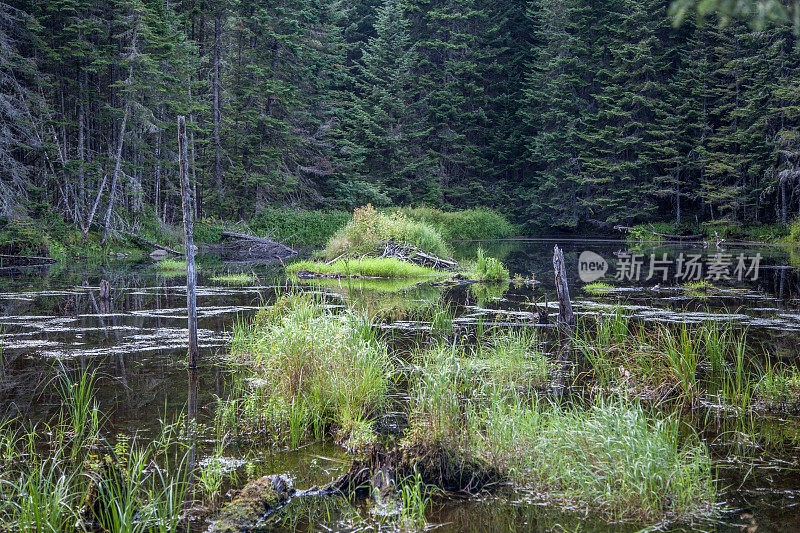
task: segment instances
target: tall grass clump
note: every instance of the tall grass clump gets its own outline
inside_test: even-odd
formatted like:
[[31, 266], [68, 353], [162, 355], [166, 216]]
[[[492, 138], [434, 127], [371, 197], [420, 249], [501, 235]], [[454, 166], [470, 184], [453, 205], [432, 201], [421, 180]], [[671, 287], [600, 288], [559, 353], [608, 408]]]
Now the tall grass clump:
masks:
[[259, 434], [274, 442], [288, 442], [295, 445], [308, 436], [320, 437], [330, 431], [341, 441], [346, 441], [354, 434], [363, 437], [374, 416], [385, 402], [392, 377], [392, 368], [386, 344], [376, 338], [374, 329], [368, 319], [353, 312], [337, 315], [311, 296], [283, 296], [272, 308], [257, 315], [253, 323], [235, 327], [230, 360], [236, 373], [247, 377], [239, 391], [234, 396], [236, 405], [226, 407], [231, 432], [240, 436]]
[[797, 411], [800, 407], [800, 372], [797, 368], [784, 365], [773, 365], [768, 363], [765, 373], [754, 389], [754, 394], [757, 399], [765, 408], [773, 410], [790, 410]]
[[100, 436], [99, 424], [105, 418], [98, 412], [94, 398], [94, 374], [85, 374], [76, 379], [61, 377], [60, 390], [64, 407], [53, 423], [45, 425], [42, 429], [7, 420], [0, 424], [0, 530], [43, 531], [95, 530], [172, 533], [178, 531], [183, 521], [183, 508], [189, 485], [186, 464], [186, 446], [179, 441], [174, 426], [163, 425], [162, 435], [147, 444], [120, 435], [113, 445]]
[[448, 257], [452, 254], [441, 234], [432, 226], [424, 222], [415, 221], [400, 213], [384, 214], [368, 205], [355, 210], [350, 221], [329, 239], [323, 254], [329, 261], [342, 256], [358, 257], [375, 253], [388, 241], [414, 246], [425, 252], [441, 257]]
[[413, 220], [429, 224], [438, 230], [446, 240], [500, 239], [514, 236], [517, 232], [517, 228], [503, 215], [493, 210], [480, 208], [455, 211], [444, 211], [429, 207], [399, 208], [398, 212]]
[[600, 317], [593, 323], [583, 320], [577, 329], [574, 342], [599, 384], [605, 387], [623, 384], [640, 396], [670, 397], [692, 402], [704, 397], [720, 398], [730, 406], [745, 409], [752, 405], [754, 370], [748, 362], [746, 331], [735, 333], [732, 324], [712, 322], [699, 326], [685, 324], [643, 323], [630, 321], [618, 312]]
[[475, 441], [479, 449], [512, 473], [517, 482], [531, 487], [564, 504], [602, 513], [616, 519], [651, 521], [667, 518], [681, 520], [708, 513], [712, 510], [716, 495], [709, 452], [695, 437], [682, 444], [677, 417], [650, 416], [639, 403], [624, 399], [598, 397], [591, 407], [542, 407], [533, 402], [529, 405], [521, 404], [519, 399], [494, 403], [486, 413], [482, 438]]
[[537, 338], [533, 331], [523, 329], [499, 333], [495, 333], [480, 343], [475, 351], [475, 356], [468, 359], [468, 364], [479, 373], [483, 375], [484, 382], [494, 381], [498, 384], [509, 388], [520, 387], [527, 389], [544, 384], [547, 380], [549, 375], [549, 365], [547, 357], [536, 347]]
[[492, 257], [486, 255], [482, 248], [478, 248], [477, 254], [477, 258], [469, 270], [469, 275], [473, 280], [491, 282], [504, 282], [509, 280], [509, 272], [503, 264], [498, 260]]

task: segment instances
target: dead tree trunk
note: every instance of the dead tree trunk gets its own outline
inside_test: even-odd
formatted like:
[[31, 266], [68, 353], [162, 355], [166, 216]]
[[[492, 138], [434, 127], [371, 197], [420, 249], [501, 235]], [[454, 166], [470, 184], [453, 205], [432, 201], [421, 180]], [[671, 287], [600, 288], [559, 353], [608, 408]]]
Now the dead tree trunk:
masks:
[[569, 292], [564, 261], [563, 251], [556, 245], [554, 248], [553, 262], [555, 274], [555, 282], [558, 295], [559, 305], [558, 324], [560, 328], [564, 327], [571, 328], [576, 324], [576, 318], [572, 308]]
[[178, 125], [179, 171], [181, 190], [185, 239], [185, 253], [187, 268], [187, 301], [189, 340], [188, 361], [189, 367], [192, 371], [197, 368], [198, 351], [197, 328], [196, 295], [196, 286], [193, 235], [193, 219], [191, 193], [188, 175], [188, 162], [186, 124], [184, 116], [178, 116]]
[[[117, 181], [120, 170], [126, 125], [130, 109], [130, 102], [127, 101], [120, 130], [120, 135], [117, 148], [115, 166], [113, 173], [109, 194], [109, 201], [105, 216], [103, 237], [101, 241], [104, 245], [107, 240], [109, 231], [111, 218], [116, 198]], [[91, 218], [87, 224], [87, 230], [91, 223]]]

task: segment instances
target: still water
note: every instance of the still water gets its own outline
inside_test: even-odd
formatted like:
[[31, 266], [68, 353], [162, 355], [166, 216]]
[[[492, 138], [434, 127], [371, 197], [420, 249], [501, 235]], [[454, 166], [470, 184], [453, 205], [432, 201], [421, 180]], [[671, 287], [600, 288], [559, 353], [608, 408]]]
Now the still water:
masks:
[[[384, 299], [423, 300], [442, 298], [459, 311], [456, 323], [519, 325], [532, 323], [536, 306], [556, 310], [551, 250], [556, 242], [564, 249], [573, 304], [578, 314], [597, 314], [618, 308], [642, 321], [695, 322], [723, 319], [749, 331], [749, 340], [774, 361], [797, 365], [800, 340], [800, 276], [794, 266], [800, 261], [789, 249], [775, 246], [741, 245], [716, 246], [643, 244], [631, 245], [622, 241], [541, 239], [516, 241], [471, 242], [456, 245], [456, 258], [473, 258], [479, 246], [504, 262], [512, 273], [537, 283], [440, 287], [428, 285], [377, 287], [334, 283], [308, 289], [322, 292], [334, 303], [367, 304]], [[59, 399], [52, 380], [59, 370], [98, 369], [101, 409], [110, 416], [105, 426], [110, 436], [119, 433], [147, 438], [161, 423], [185, 410], [188, 393], [186, 365], [186, 298], [183, 274], [164, 275], [148, 260], [139, 263], [123, 262], [106, 265], [67, 265], [4, 271], [0, 278], [0, 408], [4, 414], [44, 422], [58, 412]], [[711, 447], [718, 471], [721, 512], [713, 521], [683, 526], [661, 525], [668, 531], [800, 531], [800, 419], [791, 415], [758, 414], [756, 442], [737, 433], [735, 422], [699, 407], [683, 415]], [[227, 376], [220, 362], [233, 322], [248, 319], [259, 307], [270, 304], [287, 285], [280, 265], [228, 265], [215, 258], [201, 258], [198, 279], [198, 329], [203, 361], [199, 384], [199, 414], [206, 451], [214, 444], [210, 423], [216, 398], [226, 396]], [[427, 518], [439, 531], [637, 531], [637, 527], [606, 522], [548, 506], [539, 495], [507, 488], [477, 499], [437, 498]], [[230, 470], [264, 473], [289, 473], [300, 489], [330, 481], [346, 466], [346, 456], [330, 443], [317, 443], [297, 450], [227, 448]], [[365, 503], [329, 497], [298, 498], [271, 518], [264, 530], [360, 530], [371, 525]], [[591, 251], [609, 264], [604, 278], [614, 289], [597, 296], [585, 290], [579, 271], [579, 258]], [[685, 290], [687, 260], [702, 267], [699, 278], [712, 274], [714, 290], [700, 292]], [[245, 286], [228, 286], [211, 280], [215, 275], [230, 272], [254, 273], [256, 282]], [[112, 301], [100, 301], [97, 289], [104, 278], [112, 286]], [[739, 277], [736, 268], [740, 255], [751, 268], [756, 255], [759, 263]], [[394, 323], [408, 332], [421, 324]], [[662, 267], [648, 281], [651, 264]], [[200, 519], [191, 529], [204, 530], [205, 524]], [[639, 273], [629, 267], [640, 262]]]

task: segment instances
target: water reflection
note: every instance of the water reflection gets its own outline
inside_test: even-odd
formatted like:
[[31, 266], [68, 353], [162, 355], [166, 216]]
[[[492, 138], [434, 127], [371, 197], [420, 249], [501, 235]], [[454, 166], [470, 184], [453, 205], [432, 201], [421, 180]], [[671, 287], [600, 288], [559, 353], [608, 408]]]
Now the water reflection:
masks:
[[[100, 267], [55, 265], [49, 269], [24, 269], [0, 278], [0, 411], [44, 421], [58, 410], [58, 396], [48, 387], [58, 365], [77, 370], [98, 370], [102, 411], [110, 413], [110, 431], [147, 434], [165, 413], [186, 412], [193, 445], [192, 464], [202, 461], [212, 432], [208, 424], [216, 397], [225, 395], [226, 375], [215, 362], [215, 353], [225, 349], [232, 324], [272, 301], [289, 283], [271, 267], [255, 267], [258, 284], [240, 287], [221, 286], [210, 281], [216, 267], [200, 268], [198, 283], [198, 332], [203, 353], [202, 369], [186, 374], [186, 296], [183, 276], [163, 277], [149, 263]], [[796, 363], [800, 326], [800, 281], [791, 251], [778, 247], [729, 247], [727, 253], [762, 253], [759, 280], [715, 283], [716, 289], [705, 294], [691, 294], [677, 283], [613, 282], [617, 289], [599, 296], [585, 292], [576, 265], [581, 251], [592, 250], [615, 264], [618, 252], [714, 255], [716, 251], [690, 246], [629, 246], [626, 242], [558, 241], [564, 250], [568, 278], [576, 313], [592, 315], [620, 308], [640, 320], [697, 323], [720, 319], [747, 328], [754, 345], [775, 359]], [[407, 283], [346, 283], [335, 279], [305, 287], [326, 296], [331, 306], [356, 305], [383, 316], [397, 329], [397, 345], [403, 344], [403, 327], [409, 337], [419, 334], [419, 318], [426, 307], [442, 301], [452, 313], [454, 327], [473, 332], [493, 325], [526, 326], [539, 322], [545, 310], [557, 311], [552, 272], [552, 241], [458, 243], [459, 258], [473, 256], [478, 246], [505, 261], [513, 274], [537, 278], [538, 284], [477, 285], [446, 287], [415, 280]], [[793, 473], [800, 464], [800, 425], [795, 418], [760, 417], [748, 422], [733, 417], [711, 418], [698, 414], [699, 419], [682, 414], [711, 447], [718, 464], [723, 503], [728, 507], [717, 522], [699, 525], [700, 529], [722, 531], [800, 531], [800, 479]], [[534, 495], [515, 493], [477, 501], [450, 501], [433, 510], [429, 519], [446, 531], [620, 531], [626, 529], [545, 507]], [[293, 471], [300, 489], [331, 480], [341, 468], [339, 450], [326, 443], [317, 443], [297, 453], [253, 448], [226, 450], [252, 465], [252, 476]], [[359, 529], [372, 519], [360, 503], [312, 498], [297, 503], [295, 514], [275, 516], [266, 529]], [[541, 341], [558, 363], [551, 389], [557, 397], [569, 389], [573, 353], [544, 327]], [[103, 279], [107, 281], [111, 299], [100, 298]]]

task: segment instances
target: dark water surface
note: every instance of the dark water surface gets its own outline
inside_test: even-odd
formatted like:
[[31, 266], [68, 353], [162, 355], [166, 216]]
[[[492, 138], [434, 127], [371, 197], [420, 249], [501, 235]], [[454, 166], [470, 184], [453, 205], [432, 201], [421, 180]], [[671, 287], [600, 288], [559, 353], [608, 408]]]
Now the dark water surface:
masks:
[[[535, 301], [556, 311], [551, 250], [556, 242], [564, 248], [573, 303], [578, 314], [593, 314], [617, 308], [644, 321], [697, 322], [720, 319], [748, 329], [750, 342], [774, 360], [797, 365], [800, 342], [800, 277], [794, 266], [800, 259], [783, 246], [729, 245], [722, 251], [713, 246], [641, 244], [632, 247], [624, 241], [542, 240], [475, 242], [456, 244], [456, 258], [473, 258], [479, 245], [506, 263], [513, 273], [540, 283], [497, 286], [474, 285], [448, 288], [419, 285], [388, 292], [372, 286], [337, 284], [315, 288], [332, 298], [364, 306], [393, 299], [426, 301], [442, 297], [458, 310], [457, 322], [463, 325], [522, 324], [532, 321]], [[98, 370], [99, 394], [102, 410], [109, 415], [108, 433], [149, 435], [160, 426], [159, 419], [185, 411], [188, 391], [186, 364], [186, 299], [183, 273], [172, 277], [160, 274], [150, 260], [139, 263], [119, 263], [103, 266], [55, 265], [47, 269], [25, 269], [0, 277], [0, 406], [1, 412], [43, 422], [57, 413], [60, 401], [52, 380], [62, 366], [66, 371]], [[800, 531], [800, 419], [787, 415], [756, 415], [756, 441], [739, 432], [742, 420], [699, 407], [684, 416], [710, 446], [717, 467], [722, 511], [714, 521], [661, 529], [685, 531]], [[215, 398], [226, 394], [227, 375], [215, 362], [224, 351], [233, 322], [246, 319], [262, 305], [269, 305], [285, 286], [282, 268], [268, 265], [224, 265], [217, 260], [200, 258], [198, 289], [198, 329], [204, 363], [199, 376], [199, 414], [206, 451], [213, 445], [211, 422]], [[637, 527], [606, 522], [546, 505], [538, 495], [508, 489], [476, 500], [440, 499], [433, 502], [428, 521], [440, 531], [638, 531]], [[294, 451], [227, 448], [231, 470], [264, 473], [291, 473], [298, 489], [327, 482], [343, 469], [346, 459], [337, 447], [324, 443], [317, 443]], [[364, 503], [335, 498], [299, 498], [273, 517], [267, 530], [361, 530], [372, 523]], [[681, 253], [685, 261], [698, 254], [706, 276], [709, 266], [730, 260], [730, 279], [713, 280], [715, 290], [699, 293], [685, 290], [675, 275]], [[580, 254], [590, 250], [610, 263], [604, 280], [615, 288], [598, 297], [585, 291], [577, 270]], [[231, 271], [254, 272], [257, 282], [240, 288], [211, 281], [214, 275]], [[629, 258], [633, 253], [642, 263], [640, 279], [613, 279]], [[735, 269], [740, 254], [749, 261], [760, 253], [757, 280], [753, 272], [738, 281]], [[662, 261], [666, 253], [668, 280], [662, 280], [662, 270], [647, 281], [651, 256]], [[97, 289], [104, 278], [112, 285], [112, 302], [100, 302]]]

